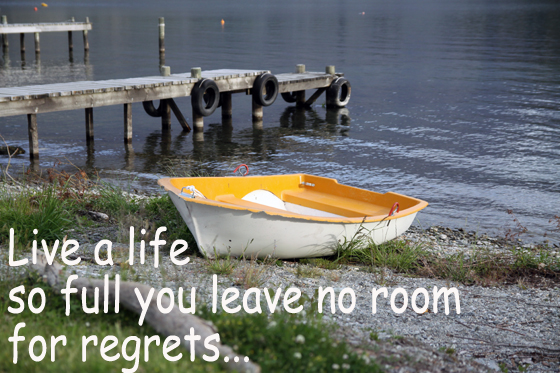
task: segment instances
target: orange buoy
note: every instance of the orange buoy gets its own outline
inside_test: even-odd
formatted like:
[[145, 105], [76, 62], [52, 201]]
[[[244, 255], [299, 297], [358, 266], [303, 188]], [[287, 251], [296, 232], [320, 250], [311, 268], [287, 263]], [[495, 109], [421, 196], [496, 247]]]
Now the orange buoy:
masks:
[[44, 7], [48, 7], [48, 4], [44, 3], [42, 3], [40, 4]]
[[34, 7], [34, 11], [37, 11], [39, 9], [36, 7]]
[[225, 23], [224, 19], [221, 20], [221, 25], [223, 26]]

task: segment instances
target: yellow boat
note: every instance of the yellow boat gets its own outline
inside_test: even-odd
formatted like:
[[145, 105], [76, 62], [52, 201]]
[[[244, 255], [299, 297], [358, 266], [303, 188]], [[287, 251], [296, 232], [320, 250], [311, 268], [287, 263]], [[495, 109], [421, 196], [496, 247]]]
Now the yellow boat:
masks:
[[350, 239], [361, 229], [369, 235], [376, 244], [390, 240], [405, 232], [411, 225], [417, 213], [429, 204], [425, 201], [391, 192], [383, 194], [340, 184], [334, 179], [304, 174], [271, 176], [167, 178], [161, 179], [157, 183], [165, 188], [193, 235], [201, 252], [206, 256], [223, 255], [286, 258], [316, 257], [333, 254], [338, 244]]

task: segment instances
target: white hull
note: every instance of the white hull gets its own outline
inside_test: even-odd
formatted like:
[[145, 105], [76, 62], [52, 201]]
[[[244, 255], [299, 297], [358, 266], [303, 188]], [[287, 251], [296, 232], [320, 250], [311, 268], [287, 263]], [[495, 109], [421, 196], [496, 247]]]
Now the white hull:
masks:
[[282, 216], [205, 204], [197, 203], [192, 200], [182, 198], [170, 191], [169, 195], [192, 233], [201, 252], [210, 257], [216, 255], [251, 256], [282, 258], [316, 257], [333, 254], [339, 243], [351, 240], [362, 226], [363, 233], [367, 233], [377, 245], [397, 237], [408, 229], [416, 216], [416, 212], [401, 217], [388, 220], [359, 223], [328, 222]]

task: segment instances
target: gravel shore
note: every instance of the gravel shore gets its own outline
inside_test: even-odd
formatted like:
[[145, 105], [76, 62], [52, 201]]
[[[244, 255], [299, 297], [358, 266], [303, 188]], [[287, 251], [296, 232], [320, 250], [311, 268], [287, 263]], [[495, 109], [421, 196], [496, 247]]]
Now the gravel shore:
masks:
[[[246, 289], [241, 278], [250, 270], [258, 279], [258, 289], [297, 287], [311, 300], [319, 287], [332, 287], [337, 297], [344, 288], [351, 288], [356, 294], [356, 307], [349, 315], [338, 311], [334, 314], [330, 314], [329, 297], [325, 298], [323, 319], [340, 326], [337, 338], [347, 341], [357, 349], [366, 351], [390, 372], [445, 372], [518, 370], [519, 366], [531, 372], [560, 371], [560, 287], [538, 288], [523, 288], [518, 285], [508, 285], [493, 287], [469, 286], [441, 280], [403, 276], [386, 269], [375, 273], [368, 273], [359, 266], [343, 266], [339, 269], [329, 270], [314, 267], [309, 276], [303, 275], [310, 266], [291, 261], [265, 265], [253, 262], [232, 260], [235, 266], [231, 275], [218, 275], [218, 294], [231, 287], [236, 287], [243, 293]], [[128, 279], [149, 284], [157, 288], [168, 287], [172, 289], [196, 287], [198, 304], [211, 304], [212, 277], [207, 260], [193, 255], [190, 263], [180, 267], [172, 265], [166, 253], [161, 253], [160, 268], [153, 268], [153, 258], [148, 250], [146, 265], [138, 265], [138, 258], [132, 270], [127, 266], [128, 244], [114, 244], [113, 249], [116, 265], [111, 269], [93, 264], [93, 252], [96, 242], [103, 238], [114, 236], [114, 226], [93, 230], [86, 236], [79, 237], [82, 264], [69, 269], [80, 276], [99, 277], [110, 271], [119, 272], [128, 267]], [[414, 228], [403, 236], [406, 240], [432, 242], [427, 246], [446, 255], [461, 250], [467, 253], [479, 247], [464, 239], [453, 239], [462, 235], [461, 231], [436, 227], [424, 231]], [[398, 314], [391, 309], [389, 298], [377, 297], [377, 313], [372, 313], [372, 288], [386, 287], [389, 295], [397, 288], [404, 288], [408, 295], [408, 305], [404, 313]], [[450, 296], [450, 313], [446, 315], [440, 298], [437, 314], [432, 311], [432, 291], [433, 287], [455, 287], [459, 290], [461, 312], [457, 315], [455, 301]], [[412, 309], [410, 296], [416, 288], [426, 288], [430, 295], [430, 311], [419, 314]], [[487, 246], [498, 251], [507, 249], [495, 238], [479, 237], [479, 246]], [[315, 312], [316, 305], [306, 302], [306, 313]], [[403, 305], [403, 297], [398, 294], [394, 304], [399, 307]], [[417, 303], [421, 307], [424, 302], [423, 296], [419, 296]], [[348, 307], [350, 297], [346, 295], [344, 304]]]
[[[404, 276], [387, 269], [368, 271], [360, 265], [344, 265], [337, 269], [328, 270], [292, 261], [278, 261], [272, 264], [261, 264], [251, 261], [231, 259], [235, 267], [230, 275], [218, 275], [218, 294], [231, 287], [237, 287], [243, 294], [248, 284], [242, 280], [248, 272], [253, 273], [258, 289], [298, 287], [309, 299], [315, 299], [318, 288], [332, 287], [337, 297], [348, 287], [356, 294], [355, 308], [348, 314], [330, 312], [329, 297], [325, 297], [323, 319], [339, 325], [337, 338], [349, 342], [355, 349], [366, 352], [390, 372], [450, 372], [509, 371], [549, 372], [560, 371], [560, 286], [558, 281], [540, 284], [524, 283], [488, 287], [470, 286], [438, 279]], [[129, 279], [151, 285], [157, 288], [168, 287], [172, 289], [196, 287], [198, 304], [211, 304], [212, 278], [209, 261], [198, 256], [191, 256], [191, 262], [183, 266], [172, 265], [167, 252], [160, 253], [160, 268], [153, 268], [153, 254], [148, 250], [146, 265], [138, 265], [139, 259], [131, 268], [126, 262], [129, 250], [128, 243], [116, 243], [115, 237], [123, 236], [116, 224], [104, 224], [85, 233], [69, 232], [68, 239], [77, 239], [80, 244], [79, 256], [83, 259], [80, 265], [67, 268], [81, 277], [100, 277], [109, 272], [126, 273]], [[440, 256], [448, 256], [458, 253], [471, 255], [479, 249], [498, 254], [511, 251], [511, 244], [502, 239], [443, 227], [434, 227], [424, 230], [413, 227], [400, 238], [412, 243], [422, 242], [425, 248]], [[113, 239], [113, 257], [116, 264], [111, 268], [99, 266], [93, 262], [94, 246], [101, 239]], [[449, 314], [445, 314], [442, 299], [438, 303], [438, 313], [433, 313], [433, 288], [457, 288], [460, 300], [460, 314], [456, 313], [457, 305], [451, 295]], [[412, 307], [411, 295], [417, 288], [425, 288], [429, 293], [430, 306], [427, 312], [417, 314]], [[404, 289], [408, 295], [406, 311], [400, 314], [393, 312], [390, 303], [391, 293], [398, 288]], [[372, 314], [372, 290], [386, 287], [389, 297], [377, 296], [377, 311]], [[6, 267], [7, 244], [1, 248], [0, 274], [17, 271]], [[316, 313], [316, 305], [309, 301], [305, 309], [305, 313]], [[554, 245], [548, 248], [551, 256], [560, 256], [560, 250]], [[397, 295], [394, 302], [397, 307], [403, 306], [403, 296]], [[535, 245], [516, 242], [517, 246], [531, 249]], [[350, 296], [345, 296], [343, 306], [349, 306]], [[417, 301], [420, 307], [425, 303], [422, 294]]]

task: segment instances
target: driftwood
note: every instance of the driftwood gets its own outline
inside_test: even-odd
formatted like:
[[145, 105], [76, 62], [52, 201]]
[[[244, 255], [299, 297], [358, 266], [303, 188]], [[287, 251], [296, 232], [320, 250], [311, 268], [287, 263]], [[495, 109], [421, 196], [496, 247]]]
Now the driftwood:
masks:
[[[181, 339], [181, 343], [186, 349], [190, 349], [190, 342], [183, 339], [182, 336], [190, 334], [190, 327], [194, 328], [195, 333], [201, 336], [201, 340], [195, 342], [195, 355], [201, 359], [203, 354], [214, 357], [214, 352], [204, 347], [204, 339], [217, 332], [212, 324], [194, 315], [182, 313], [175, 304], [170, 313], [166, 314], [161, 313], [157, 307], [155, 295], [151, 300], [144, 320], [159, 333], [164, 336], [176, 335]], [[43, 253], [38, 251], [37, 264], [30, 264], [31, 269], [41, 275], [46, 282], [57, 291], [66, 286], [66, 280], [63, 276], [63, 266], [55, 261], [50, 266]], [[255, 373], [261, 371], [259, 366], [251, 361], [245, 363], [244, 356], [237, 355], [230, 346], [214, 342], [213, 344], [219, 351], [220, 357], [217, 361], [230, 371], [247, 372]], [[120, 293], [119, 304], [131, 311], [141, 315], [142, 308], [135, 293], [135, 289], [139, 290], [142, 295], [143, 299], [147, 299], [152, 287], [143, 284], [131, 282], [121, 282], [119, 288]], [[80, 289], [86, 287], [88, 296], [94, 294], [95, 288], [99, 288], [99, 298], [104, 300], [104, 291], [105, 281], [86, 278], [78, 278], [72, 282], [72, 287]], [[109, 300], [114, 303], [115, 281], [109, 281]], [[167, 308], [170, 303], [170, 299], [165, 296], [162, 300], [162, 307]], [[224, 362], [225, 356], [229, 356], [229, 362]], [[233, 361], [236, 356], [240, 356], [238, 362]]]

